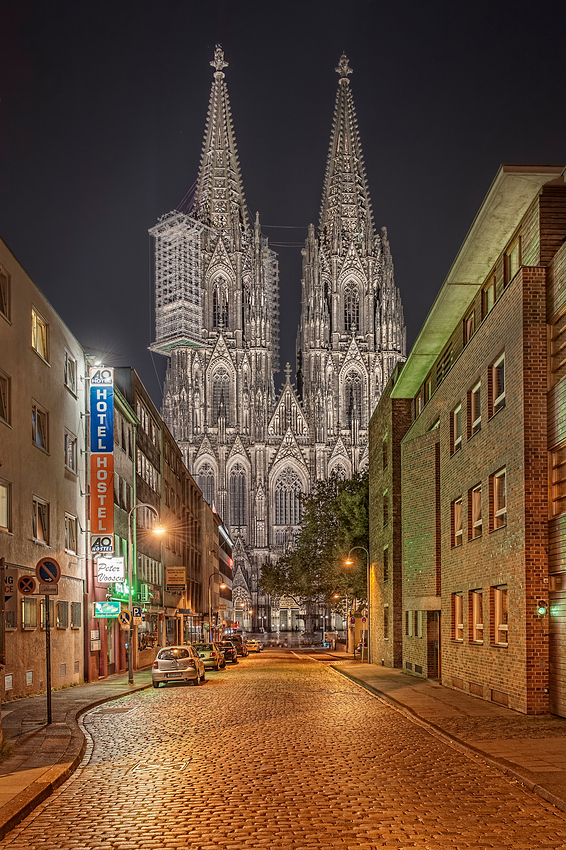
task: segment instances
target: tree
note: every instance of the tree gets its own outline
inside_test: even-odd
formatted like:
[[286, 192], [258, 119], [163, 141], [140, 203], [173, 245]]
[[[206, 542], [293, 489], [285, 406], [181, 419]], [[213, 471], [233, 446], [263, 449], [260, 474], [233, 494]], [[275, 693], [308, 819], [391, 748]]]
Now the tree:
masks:
[[324, 481], [318, 482], [315, 491], [303, 500], [304, 511], [301, 530], [293, 548], [287, 552], [275, 563], [265, 564], [262, 569], [261, 586], [263, 591], [274, 596], [290, 596], [303, 603], [322, 602], [337, 607], [335, 595], [363, 600], [367, 599], [366, 570], [366, 558], [354, 556], [354, 567], [346, 568], [344, 561], [350, 549], [355, 546], [369, 547], [369, 485], [368, 472], [342, 481], [335, 474]]

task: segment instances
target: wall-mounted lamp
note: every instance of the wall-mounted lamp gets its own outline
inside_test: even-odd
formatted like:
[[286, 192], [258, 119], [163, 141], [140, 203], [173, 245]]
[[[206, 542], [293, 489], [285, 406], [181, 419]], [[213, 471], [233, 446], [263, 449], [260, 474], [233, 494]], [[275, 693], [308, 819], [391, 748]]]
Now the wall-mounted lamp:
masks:
[[539, 601], [537, 607], [537, 612], [538, 616], [542, 618], [542, 617], [546, 616], [548, 612], [548, 608], [547, 603], [543, 601]]

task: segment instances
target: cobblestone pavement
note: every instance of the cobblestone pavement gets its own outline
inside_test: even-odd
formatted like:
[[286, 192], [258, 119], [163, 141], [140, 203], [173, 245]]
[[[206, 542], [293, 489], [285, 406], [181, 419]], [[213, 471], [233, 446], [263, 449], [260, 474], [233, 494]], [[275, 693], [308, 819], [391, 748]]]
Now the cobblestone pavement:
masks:
[[0, 848], [23, 850], [150, 850], [154, 848], [197, 848], [201, 850], [243, 850], [249, 848], [366, 848], [441, 850], [471, 848], [566, 849], [566, 815], [479, 760], [451, 748], [359, 686], [322, 664], [288, 653], [266, 651], [220, 673], [207, 672], [207, 682], [200, 687], [177, 686], [139, 692], [92, 710], [83, 722], [94, 742], [78, 771], [0, 843]]

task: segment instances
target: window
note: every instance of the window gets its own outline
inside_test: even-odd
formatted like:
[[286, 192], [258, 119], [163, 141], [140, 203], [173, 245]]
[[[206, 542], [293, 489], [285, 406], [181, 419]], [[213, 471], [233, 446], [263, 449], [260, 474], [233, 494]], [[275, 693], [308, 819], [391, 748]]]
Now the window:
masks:
[[422, 611], [412, 611], [413, 629], [413, 636], [418, 637], [422, 637]]
[[230, 472], [229, 485], [230, 511], [230, 524], [232, 528], [237, 527], [241, 527], [246, 525], [246, 499], [247, 493], [245, 468], [239, 463], [236, 463]]
[[36, 403], [32, 402], [32, 441], [39, 447], [48, 452], [48, 415], [46, 411]]
[[21, 615], [22, 628], [26, 630], [37, 629], [37, 599], [33, 598], [25, 597], [21, 601], [22, 617]]
[[451, 507], [451, 516], [452, 538], [451, 543], [452, 547], [461, 545], [463, 540], [462, 525], [462, 498], [460, 497], [452, 502]]
[[475, 311], [471, 310], [463, 320], [463, 342], [464, 346], [467, 345], [475, 331]]
[[493, 638], [493, 643], [508, 646], [508, 591], [507, 586], [498, 586], [493, 588], [493, 625], [494, 629]]
[[389, 552], [388, 547], [385, 547], [383, 551], [383, 582], [387, 582], [389, 579]]
[[81, 602], [71, 602], [71, 629], [79, 629], [81, 626], [81, 618], [82, 620], [81, 611]]
[[358, 371], [350, 371], [346, 377], [344, 387], [344, 395], [346, 427], [351, 428], [355, 423], [359, 427], [361, 423], [362, 409], [362, 381]]
[[506, 285], [511, 282], [519, 270], [521, 261], [520, 254], [520, 239], [517, 239], [505, 254], [505, 283]]
[[8, 482], [0, 480], [0, 530], [8, 532], [11, 530], [11, 486]]
[[9, 425], [11, 420], [10, 414], [11, 396], [11, 382], [10, 378], [7, 374], [0, 370], [0, 419], [4, 420]]
[[494, 274], [482, 290], [482, 318], [486, 317], [493, 307], [496, 299], [496, 277]]
[[550, 359], [551, 381], [552, 387], [566, 376], [566, 312], [565, 310], [551, 321], [550, 326]]
[[290, 467], [286, 467], [280, 474], [275, 486], [275, 525], [296, 525], [300, 524], [302, 517], [302, 508], [301, 504], [302, 488], [300, 478], [297, 472]]
[[228, 326], [228, 298], [227, 283], [224, 278], [219, 278], [214, 285], [213, 296], [213, 328], [226, 329]]
[[453, 454], [462, 448], [462, 407], [460, 403], [451, 413], [450, 429], [451, 454]]
[[382, 468], [384, 472], [388, 466], [388, 440], [386, 435], [382, 441]]
[[556, 516], [566, 512], [566, 443], [564, 445], [553, 450], [551, 454], [551, 515]]
[[461, 592], [452, 594], [452, 640], [463, 642], [463, 597]]
[[15, 610], [5, 610], [5, 628], [13, 630], [17, 628], [17, 617], [18, 619], [17, 610], [17, 606]]
[[[40, 598], [39, 602], [40, 612], [39, 616], [40, 618], [41, 629], [45, 631], [46, 625], [46, 619], [45, 615], [46, 613], [45, 598]], [[50, 598], [49, 600], [49, 625], [51, 629], [55, 626], [55, 600]]]
[[359, 294], [358, 287], [352, 283], [348, 283], [344, 289], [344, 328], [345, 332], [356, 332], [359, 328]]
[[468, 394], [468, 438], [478, 432], [481, 428], [481, 380], [472, 389]]
[[35, 496], [33, 498], [33, 536], [34, 540], [47, 544], [49, 541], [49, 504]]
[[48, 361], [48, 324], [38, 311], [32, 307], [32, 348], [46, 361]]
[[384, 639], [389, 639], [389, 606], [384, 606], [383, 613], [384, 616], [383, 621], [383, 628], [384, 632], [383, 635]]
[[505, 356], [503, 353], [493, 364], [490, 369], [490, 405], [491, 409], [489, 412], [491, 416], [505, 406]]
[[481, 485], [478, 485], [469, 491], [468, 513], [469, 521], [469, 539], [474, 539], [482, 536], [482, 516], [481, 493]]
[[482, 589], [470, 591], [469, 597], [470, 629], [470, 642], [479, 643], [483, 642], [483, 598]]
[[413, 631], [413, 619], [411, 611], [405, 611], [405, 636], [412, 636]]
[[389, 504], [388, 491], [385, 491], [383, 495], [383, 527], [387, 526], [389, 519]]
[[0, 265], [0, 311], [9, 321], [10, 317], [10, 277], [7, 271]]
[[[428, 378], [425, 383], [425, 403], [429, 403], [428, 402], [432, 396], [432, 378]], [[450, 366], [451, 364], [451, 359], [452, 353], [450, 350]]]
[[421, 393], [419, 393], [415, 400], [415, 415], [418, 416], [422, 412], [423, 404], [423, 398]]
[[227, 370], [223, 368], [219, 368], [214, 375], [212, 383], [212, 419], [211, 424], [216, 426], [221, 409], [226, 417], [227, 423], [229, 422], [228, 409], [230, 402], [229, 390], [230, 386], [230, 378]]
[[66, 387], [74, 394], [76, 394], [77, 384], [77, 362], [66, 350], [65, 354], [64, 375], [64, 382]]
[[492, 529], [498, 529], [507, 524], [506, 491], [506, 469], [502, 469], [492, 476], [493, 496], [493, 510]]
[[58, 601], [56, 609], [56, 629], [64, 629], [68, 628], [69, 622], [69, 603], [66, 601]]
[[69, 514], [65, 514], [65, 551], [77, 554], [77, 518]]
[[144, 453], [138, 450], [137, 455], [137, 474], [147, 483], [149, 487], [155, 491], [159, 491], [159, 484], [160, 476], [158, 471], [154, 465], [149, 460]]
[[77, 439], [70, 431], [64, 431], [64, 438], [65, 467], [73, 473], [77, 473]]
[[[450, 370], [453, 362], [453, 352], [451, 347], [448, 347], [443, 353], [437, 365], [436, 372], [436, 385], [438, 388]], [[429, 394], [428, 398], [430, 398]]]

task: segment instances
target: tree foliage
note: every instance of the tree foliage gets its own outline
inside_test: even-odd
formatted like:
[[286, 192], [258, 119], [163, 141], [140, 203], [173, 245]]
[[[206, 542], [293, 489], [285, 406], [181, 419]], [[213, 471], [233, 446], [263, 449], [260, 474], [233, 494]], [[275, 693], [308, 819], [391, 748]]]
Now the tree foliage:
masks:
[[350, 550], [357, 545], [369, 549], [369, 491], [368, 474], [364, 473], [344, 481], [334, 475], [318, 483], [314, 492], [303, 500], [304, 511], [301, 530], [293, 548], [287, 552], [275, 563], [265, 564], [262, 569], [261, 587], [263, 591], [275, 596], [290, 596], [301, 602], [320, 601], [335, 604], [335, 595], [363, 600], [367, 598], [366, 577], [366, 554], [361, 548], [352, 553], [353, 566], [347, 567], [344, 562]]

